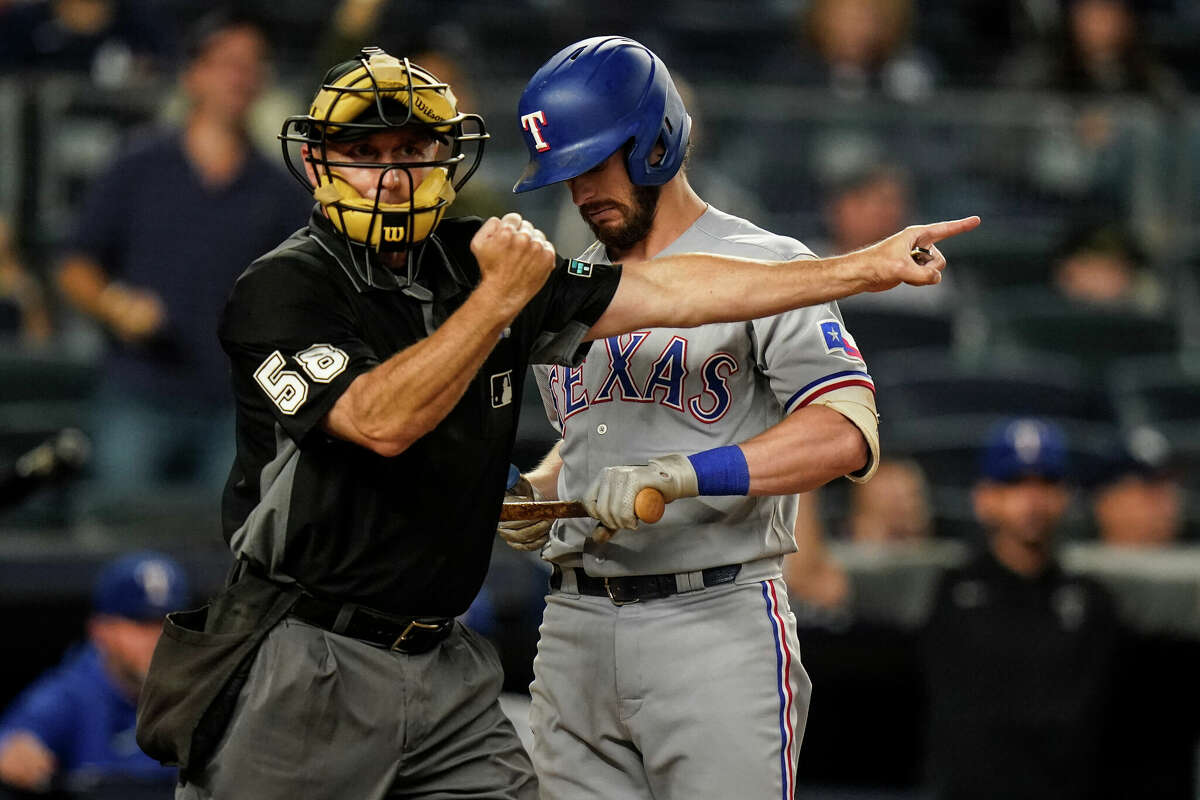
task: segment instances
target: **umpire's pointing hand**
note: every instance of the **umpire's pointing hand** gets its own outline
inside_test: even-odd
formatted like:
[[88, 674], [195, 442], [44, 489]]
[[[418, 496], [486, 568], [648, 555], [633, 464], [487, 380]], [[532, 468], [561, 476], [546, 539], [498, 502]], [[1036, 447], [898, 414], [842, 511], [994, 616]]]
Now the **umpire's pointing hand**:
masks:
[[938, 241], [975, 229], [981, 221], [977, 215], [957, 220], [910, 226], [871, 246], [850, 254], [846, 258], [864, 258], [869, 266], [864, 272], [866, 285], [863, 290], [874, 292], [889, 290], [902, 283], [917, 285], [935, 284], [941, 280], [941, 273], [946, 265], [946, 259], [935, 245]]

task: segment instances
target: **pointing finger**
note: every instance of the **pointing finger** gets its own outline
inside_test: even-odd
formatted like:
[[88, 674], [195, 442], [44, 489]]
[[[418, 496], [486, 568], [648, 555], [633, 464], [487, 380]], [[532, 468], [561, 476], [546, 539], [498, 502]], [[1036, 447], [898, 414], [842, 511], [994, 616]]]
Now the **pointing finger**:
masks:
[[979, 226], [982, 220], [977, 216], [971, 216], [965, 218], [919, 226], [919, 231], [915, 241], [916, 245], [929, 248], [932, 244], [950, 237], [970, 231]]

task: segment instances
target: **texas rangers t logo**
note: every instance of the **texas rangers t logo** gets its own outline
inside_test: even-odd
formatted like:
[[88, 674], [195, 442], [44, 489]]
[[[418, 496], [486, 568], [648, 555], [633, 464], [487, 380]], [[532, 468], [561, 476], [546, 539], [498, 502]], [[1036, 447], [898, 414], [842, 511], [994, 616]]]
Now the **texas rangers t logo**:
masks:
[[522, 129], [531, 132], [535, 144], [535, 148], [539, 153], [551, 149], [550, 144], [543, 139], [539, 125], [544, 126], [547, 124], [543, 110], [537, 110], [537, 111], [527, 114], [521, 116]]

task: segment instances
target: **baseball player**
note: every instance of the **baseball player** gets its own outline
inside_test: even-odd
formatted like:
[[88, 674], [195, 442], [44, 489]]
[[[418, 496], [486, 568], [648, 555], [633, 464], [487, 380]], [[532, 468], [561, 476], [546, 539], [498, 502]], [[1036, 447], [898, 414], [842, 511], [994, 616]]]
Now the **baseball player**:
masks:
[[[530, 763], [497, 701], [502, 679], [497, 656], [485, 641], [456, 622], [483, 583], [508, 474], [523, 378], [530, 362], [577, 365], [584, 342], [651, 326], [751, 318], [901, 281], [936, 283], [943, 260], [918, 265], [909, 250], [975, 225], [972, 220], [906, 229], [868, 252], [818, 263], [815, 270], [711, 256], [683, 255], [622, 267], [558, 260], [542, 234], [520, 217], [443, 219], [446, 209], [478, 163], [485, 134], [483, 119], [460, 111], [450, 87], [414, 63], [370, 47], [328, 72], [308, 112], [284, 125], [289, 167], [318, 201], [308, 225], [256, 262], [236, 281], [218, 332], [230, 360], [238, 417], [238, 454], [224, 495], [224, 534], [239, 562], [232, 584], [206, 612], [168, 625], [144, 694], [138, 741], [182, 765], [180, 798], [342, 798], [425, 797], [528, 798], [537, 794]], [[178, 707], [204, 705], [191, 690], [171, 703], [173, 687], [190, 685], [198, 663], [212, 664], [222, 642], [249, 641], [250, 660], [223, 659], [229, 677], [195, 722], [179, 720]], [[686, 282], [698, 273], [710, 284]]]
[[[538, 547], [554, 567], [532, 683], [533, 760], [545, 797], [597, 798], [792, 797], [810, 691], [780, 570], [784, 555], [795, 550], [796, 495], [840, 476], [866, 482], [880, 457], [873, 382], [835, 303], [827, 302], [746, 322], [641, 329], [593, 342], [583, 365], [535, 368], [545, 406], [563, 441], [519, 487], [545, 497], [580, 498], [605, 529], [594, 538], [595, 520], [561, 520], [546, 541], [538, 526], [506, 525], [500, 534], [517, 547]], [[813, 259], [809, 248], [709, 206], [690, 188], [684, 171], [691, 121], [663, 62], [643, 45], [625, 38], [597, 37], [564, 47], [533, 76], [520, 99], [519, 113], [531, 159], [515, 189], [517, 193], [563, 181], [597, 240], [576, 262], [595, 265], [693, 252], [778, 261]], [[671, 503], [659, 524], [608, 538], [614, 530], [637, 528], [632, 499], [644, 487], [658, 488]]]

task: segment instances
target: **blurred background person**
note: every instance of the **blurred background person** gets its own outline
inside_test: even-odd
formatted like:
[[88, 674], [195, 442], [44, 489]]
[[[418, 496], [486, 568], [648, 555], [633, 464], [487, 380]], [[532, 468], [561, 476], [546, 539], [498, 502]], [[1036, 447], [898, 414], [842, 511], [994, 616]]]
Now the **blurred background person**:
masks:
[[1122, 307], [1144, 311], [1157, 311], [1163, 306], [1163, 286], [1147, 265], [1144, 253], [1130, 233], [1116, 223], [1083, 226], [1068, 238], [1053, 264], [1051, 279], [1053, 287], [1059, 294], [1076, 302], [1101, 306]]
[[35, 0], [31, 2], [0, 3], [0, 71], [43, 71], [80, 73], [88, 76], [96, 85], [111, 87], [149, 78], [164, 65], [170, 54], [170, 36], [157, 4], [140, 0]]
[[136, 702], [167, 612], [183, 608], [189, 601], [188, 580], [180, 564], [164, 554], [147, 551], [128, 554], [106, 564], [95, 581], [91, 615], [87, 624], [87, 642], [72, 649], [61, 663], [21, 693], [0, 718], [0, 783], [26, 791], [45, 791], [52, 787], [85, 793], [91, 785], [124, 780], [169, 787], [175, 782], [175, 770], [163, 767], [140, 751], [134, 739]]
[[1137, 8], [1131, 0], [1068, 0], [1060, 36], [1045, 39], [1015, 54], [1002, 71], [1001, 82], [1021, 88], [1047, 90], [1077, 95], [1101, 95], [1132, 94], [1144, 96], [1168, 106], [1175, 106], [1184, 98], [1185, 88], [1180, 76], [1165, 63], [1148, 41], [1142, 28]]
[[[831, 175], [826, 186], [824, 214], [826, 241], [818, 240], [813, 251], [823, 255], [837, 255], [851, 252], [873, 244], [889, 235], [883, 225], [893, 224], [899, 229], [912, 222], [915, 216], [912, 201], [913, 188], [908, 171], [894, 163], [868, 157], [843, 169], [839, 174]], [[849, 300], [845, 307], [900, 307], [908, 310], [934, 312], [947, 308], [953, 301], [954, 276], [947, 270], [941, 283], [923, 292], [910, 291], [916, 287], [898, 287], [889, 293], [868, 293]]]
[[1048, 422], [1030, 417], [1003, 422], [989, 433], [982, 453], [980, 477], [973, 490], [973, 507], [983, 535], [983, 547], [965, 566], [947, 572], [936, 592], [933, 609], [923, 632], [921, 652], [929, 704], [928, 775], [935, 798], [1092, 800], [1103, 795], [1105, 734], [1116, 665], [1119, 629], [1114, 605], [1106, 590], [1088, 578], [1063, 573], [1056, 559], [1056, 533], [1071, 500], [1067, 480], [1067, 446], [1063, 430]]
[[923, 470], [915, 460], [884, 457], [881, 461], [875, 476], [868, 483], [855, 485], [851, 488], [849, 513], [845, 527], [850, 540], [857, 543], [916, 543], [931, 539], [933, 535], [933, 516], [931, 511], [929, 486]]
[[862, 100], [875, 95], [906, 102], [918, 101], [929, 96], [936, 83], [936, 72], [931, 55], [915, 47], [911, 37], [914, 6], [912, 0], [812, 0], [797, 17], [798, 41], [785, 50], [765, 74], [808, 87], [828, 89], [836, 99], [844, 101]]
[[794, 531], [797, 550], [785, 556], [783, 563], [783, 576], [790, 597], [799, 606], [806, 605], [829, 609], [837, 608], [845, 604], [850, 594], [850, 584], [846, 572], [833, 556], [827, 544], [826, 528], [819, 511], [820, 489], [798, 494], [798, 508]]
[[1111, 454], [1103, 473], [1091, 494], [1091, 511], [1096, 525], [1098, 538], [1102, 543], [1118, 547], [1156, 548], [1178, 543], [1183, 533], [1184, 492], [1171, 459], [1170, 445], [1162, 434], [1151, 428], [1143, 427], [1122, 438]]
[[257, 21], [238, 14], [216, 12], [198, 22], [189, 39], [180, 83], [190, 102], [185, 126], [137, 142], [92, 186], [58, 272], [58, 286], [71, 305], [100, 323], [112, 339], [93, 413], [98, 488], [108, 502], [166, 483], [189, 484], [217, 492], [226, 478], [232, 459], [232, 405], [224, 357], [215, 334], [218, 316], [235, 278], [256, 258], [305, 222], [310, 203], [281, 170], [251, 147], [244, 123], [266, 77], [267, 39]]
[[4, 217], [0, 215], [0, 337], [6, 337], [27, 344], [44, 344], [51, 338], [52, 325], [44, 289], [38, 280], [24, 267], [18, 254], [10, 225]]

